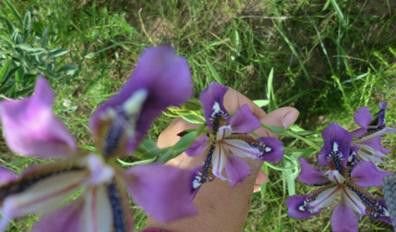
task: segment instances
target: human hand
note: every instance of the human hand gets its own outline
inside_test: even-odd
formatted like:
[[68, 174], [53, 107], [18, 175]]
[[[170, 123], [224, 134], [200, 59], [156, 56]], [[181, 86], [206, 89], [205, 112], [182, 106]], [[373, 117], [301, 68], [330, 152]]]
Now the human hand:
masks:
[[[150, 217], [148, 223], [150, 227], [162, 228], [174, 232], [184, 231], [199, 232], [205, 231], [206, 232], [238, 232], [242, 230], [249, 208], [250, 200], [257, 176], [262, 182], [266, 177], [258, 174], [263, 162], [256, 160], [246, 160], [251, 168], [251, 173], [245, 180], [234, 187], [232, 187], [226, 182], [216, 179], [214, 181], [206, 183], [200, 188], [194, 200], [199, 212], [196, 216], [164, 224], [156, 221]], [[224, 96], [224, 105], [227, 111], [232, 114], [242, 105], [247, 104], [253, 113], [263, 124], [286, 128], [293, 124], [296, 120], [299, 113], [295, 108], [289, 107], [280, 108], [267, 114], [245, 96], [230, 88]], [[185, 130], [196, 127], [181, 119], [176, 119], [161, 133], [158, 139], [158, 146], [161, 148], [172, 146], [181, 138], [177, 134]], [[202, 164], [206, 156], [189, 157], [184, 153], [169, 161], [168, 164], [174, 166], [186, 169], [193, 169]], [[263, 128], [259, 128], [255, 132], [258, 136], [275, 137], [274, 134]]]

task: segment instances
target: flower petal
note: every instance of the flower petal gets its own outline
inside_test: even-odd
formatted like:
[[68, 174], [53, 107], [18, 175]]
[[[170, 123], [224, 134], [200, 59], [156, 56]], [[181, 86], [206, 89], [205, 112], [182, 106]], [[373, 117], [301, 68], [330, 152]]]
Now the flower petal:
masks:
[[349, 207], [342, 203], [341, 203], [337, 205], [337, 206], [334, 210], [331, 219], [332, 231], [335, 232], [357, 232], [358, 230], [358, 220], [356, 216], [353, 211]]
[[261, 156], [261, 160], [268, 161], [266, 162], [276, 163], [280, 162], [283, 158], [284, 152], [284, 148], [283, 143], [279, 140], [275, 138], [269, 137], [262, 137], [257, 139], [260, 143], [263, 148], [262, 149], [263, 152]]
[[261, 124], [259, 120], [255, 117], [247, 104], [246, 104], [242, 106], [241, 106], [230, 119], [230, 123], [232, 130], [233, 133], [249, 133], [259, 128], [260, 128]]
[[8, 169], [0, 166], [0, 186], [3, 185], [4, 185], [10, 182], [11, 181], [15, 180], [17, 177], [15, 173]]
[[227, 177], [228, 180], [231, 186], [234, 186], [239, 183], [243, 181], [250, 173], [250, 168], [248, 164], [242, 159], [236, 156], [228, 156], [227, 159], [225, 166], [225, 170]]
[[[17, 182], [12, 182], [9, 184], [1, 187], [0, 192], [3, 194], [9, 195], [4, 200], [1, 212], [3, 216], [0, 223], [1, 227], [6, 225], [8, 221], [14, 218], [24, 216], [31, 213], [45, 213], [55, 209], [61, 206], [67, 196], [78, 189], [86, 178], [86, 172], [77, 170], [75, 171], [71, 170], [58, 173], [53, 173], [53, 175], [41, 177], [41, 179], [35, 182], [32, 181], [39, 177], [32, 177], [26, 180], [21, 180]], [[6, 194], [9, 192], [15, 192], [10, 195]]]
[[247, 157], [253, 159], [271, 162], [272, 163], [276, 163], [280, 161], [283, 157], [283, 144], [278, 140], [274, 138], [268, 137], [261, 137], [256, 140], [252, 138], [237, 138], [239, 137], [233, 138], [231, 137], [230, 139], [226, 139], [223, 141], [224, 147], [235, 155], [242, 157]]
[[382, 146], [381, 139], [381, 137], [379, 136], [368, 140], [364, 141], [364, 144], [371, 147], [372, 148], [377, 151], [384, 154], [388, 154], [390, 151]]
[[198, 156], [204, 154], [204, 153], [208, 147], [208, 138], [206, 135], [202, 135], [195, 141], [194, 142], [185, 152], [186, 152], [186, 154], [192, 157]]
[[318, 155], [318, 161], [320, 165], [324, 166], [328, 165], [328, 160], [329, 162], [330, 155], [335, 155], [340, 156], [342, 162], [347, 162], [350, 152], [350, 148], [352, 140], [351, 134], [346, 130], [337, 124], [336, 123], [332, 123], [322, 132], [322, 136], [324, 141], [324, 145], [322, 149]]
[[[105, 102], [96, 110], [91, 119], [90, 124], [90, 128], [97, 139], [100, 139], [101, 135], [104, 130], [107, 135], [111, 132], [116, 134], [111, 138], [123, 138], [126, 134], [128, 143], [124, 144], [119, 139], [113, 140], [109, 146], [116, 147], [122, 146], [125, 152], [130, 152], [134, 150], [139, 142], [147, 132], [154, 119], [167, 107], [173, 105], [180, 105], [191, 97], [192, 93], [192, 83], [190, 71], [187, 61], [183, 58], [176, 55], [174, 50], [170, 47], [166, 46], [161, 46], [146, 49], [141, 56], [131, 77], [119, 93]], [[122, 125], [116, 125], [122, 120]]]
[[293, 195], [295, 196], [288, 197], [287, 201], [286, 199], [286, 204], [288, 208], [288, 215], [291, 217], [299, 219], [306, 219], [311, 217], [320, 212], [312, 213], [310, 212], [304, 208], [304, 202], [307, 201], [308, 197], [307, 195]]
[[71, 204], [57, 210], [41, 218], [33, 227], [31, 231], [34, 232], [53, 232], [55, 228], [62, 228], [62, 232], [82, 232], [81, 221], [81, 216], [83, 207], [83, 201], [80, 200], [76, 201]]
[[370, 123], [373, 119], [368, 107], [360, 107], [355, 113], [354, 117], [355, 123], [359, 125], [362, 129], [363, 128], [367, 129]]
[[3, 133], [8, 146], [15, 152], [23, 155], [30, 156], [34, 155], [43, 158], [68, 155], [76, 149], [75, 141], [63, 124], [52, 112], [53, 94], [47, 82], [44, 78], [38, 78], [33, 96], [20, 100], [5, 100], [0, 102], [0, 117], [3, 127]]
[[318, 186], [316, 185], [321, 185], [325, 184], [329, 182], [325, 175], [318, 169], [309, 164], [304, 158], [300, 158], [300, 161], [301, 171], [298, 177], [298, 180], [303, 183], [309, 185]]
[[110, 202], [106, 188], [103, 184], [98, 186], [92, 187], [86, 190], [84, 194], [84, 206], [82, 212], [82, 220], [81, 218], [82, 226], [82, 231], [91, 232], [105, 232], [112, 231], [113, 227], [113, 217], [112, 210]]
[[201, 103], [203, 107], [206, 120], [207, 124], [211, 129], [212, 127], [212, 121], [215, 114], [226, 115], [228, 114], [223, 104], [223, 100], [224, 96], [228, 89], [228, 87], [222, 85], [212, 81], [206, 89], [201, 92], [200, 99]]
[[227, 154], [224, 152], [229, 152], [225, 150], [224, 146], [218, 145], [215, 148], [215, 149], [212, 156], [212, 171], [213, 175], [222, 180], [227, 180], [223, 173], [227, 159]]
[[164, 165], [152, 164], [154, 165], [141, 165], [128, 169], [125, 174], [125, 179], [128, 186], [128, 190], [135, 202], [139, 205], [151, 216], [157, 220], [165, 222], [188, 216], [196, 215], [196, 210], [193, 204], [193, 190], [192, 185], [193, 173], [189, 170], [180, 169]]
[[351, 177], [353, 178], [353, 182], [358, 185], [362, 187], [378, 186], [382, 186], [384, 177], [385, 177], [391, 174], [382, 170], [381, 170], [375, 166], [372, 162], [366, 161], [360, 161], [353, 169], [351, 173]]

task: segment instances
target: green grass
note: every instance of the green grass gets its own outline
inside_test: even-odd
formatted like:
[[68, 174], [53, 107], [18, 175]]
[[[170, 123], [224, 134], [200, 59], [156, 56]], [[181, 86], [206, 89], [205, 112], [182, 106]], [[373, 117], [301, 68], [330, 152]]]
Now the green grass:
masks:
[[[321, 129], [329, 122], [336, 121], [349, 128], [353, 129], [352, 112], [360, 106], [369, 105], [374, 111], [379, 100], [387, 100], [389, 104], [388, 122], [395, 126], [396, 106], [396, 92], [392, 87], [396, 85], [396, 25], [396, 4], [391, 0], [372, 1], [332, 0], [258, 1], [254, 0], [210, 1], [206, 0], [192, 1], [159, 1], [99, 0], [33, 0], [29, 1], [12, 1], [21, 16], [28, 11], [32, 12], [33, 31], [31, 35], [41, 35], [46, 28], [49, 36], [48, 49], [61, 48], [68, 49], [68, 53], [57, 58], [56, 67], [71, 63], [77, 68], [75, 72], [52, 78], [51, 83], [57, 93], [56, 112], [63, 119], [83, 147], [92, 148], [87, 126], [89, 116], [98, 104], [116, 92], [127, 79], [142, 48], [156, 44], [169, 43], [188, 59], [193, 75], [196, 95], [213, 80], [235, 88], [252, 99], [267, 99], [270, 103], [263, 108], [268, 111], [280, 106], [293, 105], [302, 112], [297, 124], [310, 130]], [[298, 221], [287, 217], [287, 210], [283, 202], [287, 195], [284, 186], [284, 179], [280, 172], [269, 169], [271, 182], [265, 185], [265, 191], [254, 196], [245, 231], [329, 231], [329, 211], [316, 218], [305, 221]], [[19, 172], [35, 160], [13, 157], [2, 140], [0, 142], [1, 163]], [[391, 231], [390, 228], [365, 219], [361, 224], [361, 231]], [[14, 11], [2, 2], [0, 6], [0, 15], [15, 23], [19, 23]], [[150, 138], [155, 138], [171, 119], [163, 115], [150, 132]], [[33, 222], [31, 218], [16, 223], [11, 231], [24, 231]], [[393, 151], [385, 168], [395, 171], [395, 153]], [[135, 213], [136, 223], [141, 229], [145, 222], [145, 217], [140, 213]], [[390, 137], [386, 142], [387, 147], [396, 150], [395, 139]], [[28, 92], [0, 93], [8, 97], [27, 95]], [[309, 189], [296, 183], [296, 193], [306, 193]], [[0, 74], [4, 63], [0, 52]], [[300, 149], [305, 147], [298, 141], [294, 146]], [[22, 83], [32, 83], [31, 79], [22, 79]], [[285, 139], [290, 144], [295, 140]], [[304, 155], [314, 155], [305, 151]]]

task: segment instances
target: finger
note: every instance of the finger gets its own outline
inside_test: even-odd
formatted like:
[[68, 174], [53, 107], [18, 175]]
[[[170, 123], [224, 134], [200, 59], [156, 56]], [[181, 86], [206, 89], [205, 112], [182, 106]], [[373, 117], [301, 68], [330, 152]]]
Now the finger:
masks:
[[197, 126], [187, 122], [181, 118], [175, 118], [171, 123], [166, 129], [161, 132], [158, 138], [157, 143], [157, 147], [162, 148], [169, 147], [174, 145], [179, 141], [180, 137], [178, 134], [183, 131], [189, 129], [195, 128]]
[[[296, 109], [292, 107], [284, 107], [277, 109], [267, 114], [263, 117], [260, 120], [262, 124], [272, 126], [284, 128], [286, 129], [287, 128], [294, 124], [297, 119], [299, 115], [299, 111]], [[255, 131], [259, 136], [263, 136], [265, 137], [267, 136], [276, 137], [276, 135], [268, 130], [263, 128], [259, 128], [259, 129]]]
[[228, 113], [232, 115], [233, 114], [243, 105], [247, 104], [248, 105], [250, 109], [257, 118], [261, 118], [265, 116], [266, 115], [264, 111], [248, 98], [242, 94], [235, 90], [231, 88], [229, 88], [224, 97], [224, 101], [223, 102], [224, 106], [228, 112]]
[[269, 182], [268, 177], [263, 171], [259, 171], [256, 177], [255, 183], [254, 186], [254, 190], [252, 191], [256, 192], [260, 191], [261, 185], [264, 185], [262, 184]]

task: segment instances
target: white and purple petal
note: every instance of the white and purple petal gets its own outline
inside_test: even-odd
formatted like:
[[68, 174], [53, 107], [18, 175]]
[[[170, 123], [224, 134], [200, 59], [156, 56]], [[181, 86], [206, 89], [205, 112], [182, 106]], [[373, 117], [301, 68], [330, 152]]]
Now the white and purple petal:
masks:
[[323, 172], [308, 163], [304, 158], [300, 158], [300, 161], [301, 171], [298, 177], [298, 180], [303, 183], [309, 185], [316, 186], [325, 184], [329, 182], [329, 181], [323, 173]]
[[139, 205], [151, 216], [157, 220], [162, 222], [166, 222], [184, 217], [191, 216], [196, 214], [196, 210], [193, 204], [193, 198], [194, 194], [192, 185], [193, 175], [193, 171], [182, 169], [164, 165], [154, 164], [152, 165], [141, 165], [128, 169], [125, 174], [125, 180], [127, 184], [129, 193], [135, 202]]
[[381, 137], [380, 136], [367, 140], [362, 143], [364, 144], [371, 147], [372, 148], [376, 151], [377, 151], [383, 154], [388, 154], [390, 151], [388, 149], [384, 148], [381, 141]]
[[332, 218], [331, 216], [331, 221], [332, 231], [335, 232], [357, 232], [358, 230], [358, 219], [356, 215], [354, 214], [353, 210], [346, 205], [342, 203], [339, 203], [333, 211]]
[[283, 145], [280, 141], [275, 138], [267, 137], [261, 137], [254, 141], [247, 141], [240, 139], [235, 138], [227, 139], [223, 140], [224, 145], [223, 146], [229, 151], [235, 155], [241, 157], [246, 157], [252, 159], [260, 160], [275, 163], [279, 162], [283, 157]]
[[337, 124], [336, 123], [332, 123], [322, 132], [322, 136], [324, 141], [324, 145], [318, 155], [318, 161], [320, 165], [324, 166], [328, 165], [329, 160], [336, 158], [343, 162], [347, 162], [350, 151], [351, 144], [352, 140], [352, 135], [346, 130]]
[[[53, 174], [48, 177], [44, 175], [44, 176], [40, 178], [34, 183], [27, 177], [26, 181], [19, 181], [10, 183], [10, 185], [2, 186], [2, 189], [5, 193], [10, 192], [5, 198], [1, 209], [2, 217], [0, 224], [0, 231], [5, 228], [11, 219], [24, 216], [33, 213], [46, 213], [61, 207], [65, 202], [66, 197], [78, 189], [85, 180], [87, 176], [85, 171], [81, 170], [77, 170], [75, 171], [71, 170]], [[21, 190], [17, 192], [15, 189]]]
[[288, 215], [291, 217], [299, 219], [306, 219], [311, 217], [318, 213], [319, 212], [313, 213], [311, 212], [306, 208], [307, 204], [309, 198], [308, 195], [296, 195], [289, 197], [286, 202], [286, 204], [288, 208]]
[[284, 152], [284, 148], [283, 143], [279, 140], [275, 138], [271, 137], [261, 137], [256, 140], [259, 142], [261, 149], [262, 154], [258, 157], [262, 160], [265, 161], [272, 163], [276, 163], [280, 162], [283, 158]]
[[231, 126], [233, 134], [234, 133], [249, 133], [259, 128], [261, 124], [260, 122], [250, 109], [248, 105], [246, 104], [242, 106], [241, 106], [230, 119], [229, 122]]
[[201, 92], [200, 99], [201, 103], [203, 107], [206, 120], [207, 124], [211, 129], [212, 127], [212, 121], [215, 115], [223, 116], [228, 114], [223, 104], [223, 100], [224, 96], [228, 89], [228, 87], [222, 85], [212, 81], [206, 89]]
[[52, 108], [54, 96], [50, 86], [44, 78], [40, 77], [37, 81], [33, 96], [19, 100], [4, 100], [0, 102], [0, 117], [2, 124], [4, 137], [10, 149], [19, 154], [29, 156], [37, 156], [43, 158], [63, 156], [73, 153], [76, 149], [76, 145], [74, 140], [64, 125], [52, 112]]
[[171, 105], [180, 105], [190, 98], [192, 94], [192, 83], [190, 70], [187, 61], [183, 58], [176, 55], [173, 48], [166, 46], [161, 46], [146, 49], [139, 59], [136, 67], [131, 77], [119, 93], [105, 102], [96, 110], [91, 119], [90, 123], [90, 127], [94, 135], [98, 133], [105, 122], [107, 113], [112, 117], [111, 128], [117, 125], [113, 123], [121, 119], [126, 122], [122, 125], [119, 133], [127, 134], [128, 139], [126, 144], [117, 144], [124, 146], [123, 150], [127, 153], [133, 151], [142, 138], [147, 132], [154, 119], [159, 116], [161, 112]]
[[371, 162], [367, 161], [361, 161], [357, 163], [357, 164], [353, 169], [351, 173], [351, 177], [352, 177], [354, 183], [362, 187], [378, 186], [382, 186], [383, 185], [383, 181], [386, 176], [391, 175], [388, 172], [381, 170], [377, 167]]

